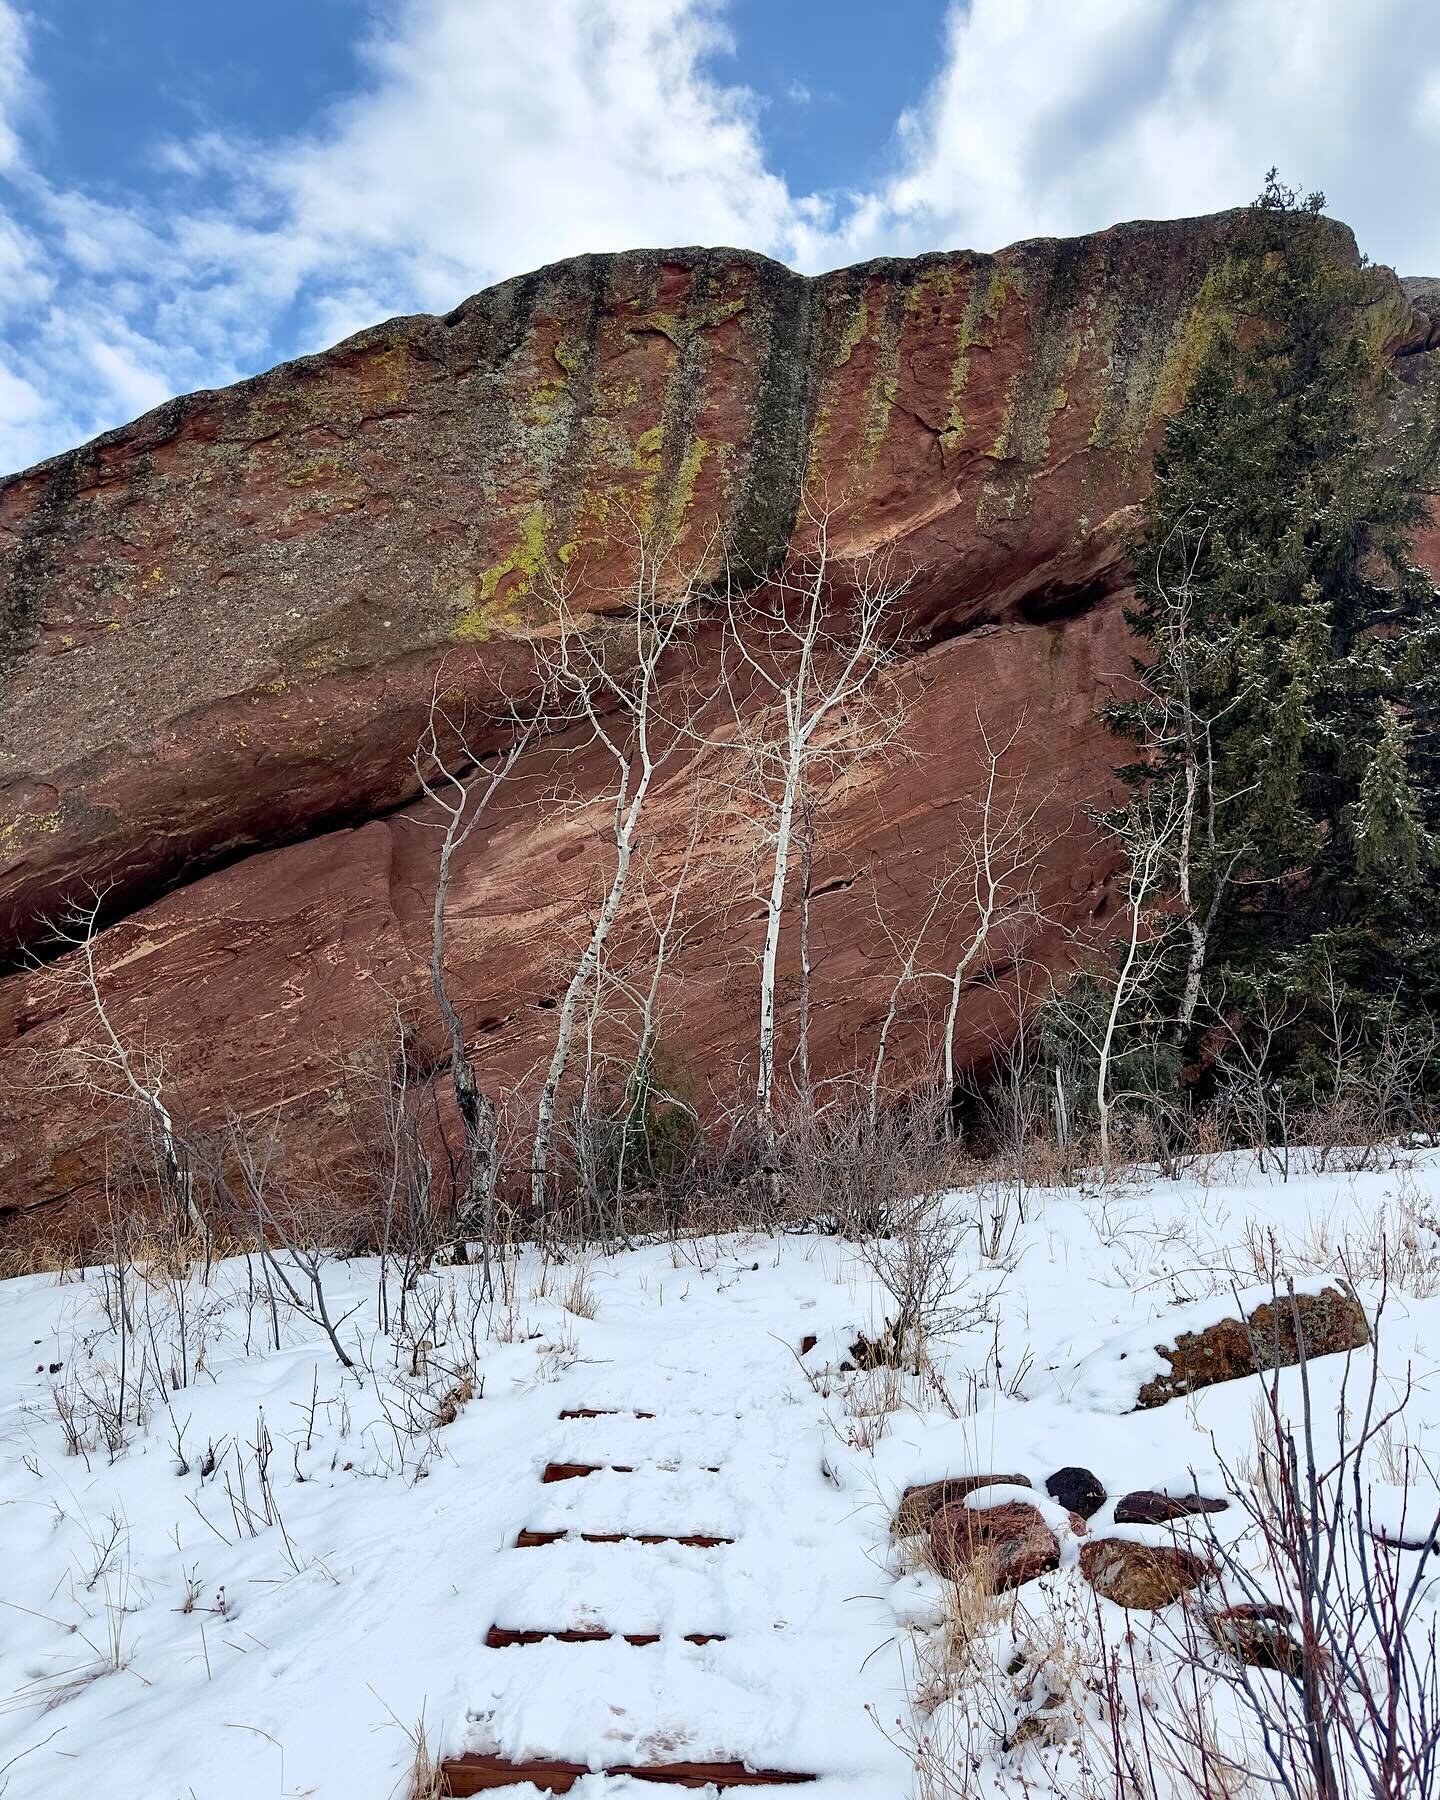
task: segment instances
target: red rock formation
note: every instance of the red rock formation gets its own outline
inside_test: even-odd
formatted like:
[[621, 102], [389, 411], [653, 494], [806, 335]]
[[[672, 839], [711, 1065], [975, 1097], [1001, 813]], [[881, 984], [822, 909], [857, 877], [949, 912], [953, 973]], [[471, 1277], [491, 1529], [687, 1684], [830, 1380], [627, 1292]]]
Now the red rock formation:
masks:
[[[792, 548], [801, 494], [829, 490], [840, 562], [891, 545], [918, 571], [911, 591], [913, 754], [867, 774], [829, 819], [818, 880], [815, 1059], [833, 1069], [862, 1055], [888, 997], [891, 970], [869, 896], [878, 881], [893, 925], [913, 923], [973, 789], [980, 722], [1020, 734], [1012, 758], [1062, 838], [1041, 871], [1047, 925], [1023, 947], [1040, 971], [1067, 963], [1069, 931], [1102, 924], [1111, 860], [1083, 825], [1083, 805], [1104, 794], [1114, 753], [1094, 709], [1125, 668], [1123, 526], [1207, 326], [1205, 280], [1232, 227], [1225, 217], [861, 267], [809, 281], [755, 255], [698, 251], [581, 258], [486, 291], [444, 318], [401, 319], [226, 391], [193, 395], [0, 485], [0, 951], [45, 950], [47, 918], [93, 885], [107, 891], [99, 960], [118, 1023], [166, 1056], [173, 1104], [200, 1125], [281, 1106], [285, 1155], [324, 1176], [352, 1138], [346, 1076], [412, 1001], [427, 1056], [424, 958], [434, 850], [409, 761], [436, 673], [477, 705], [529, 681], [541, 565], [564, 568], [582, 602], [604, 611], [627, 562], [626, 514], [673, 527], [695, 553], [718, 525], [750, 566], [773, 566]], [[487, 1075], [516, 1081], [548, 1050], [550, 994], [586, 919], [600, 863], [596, 813], [544, 804], [558, 771], [577, 794], [595, 793], [603, 764], [563, 738], [530, 751], [500, 809], [470, 841], [452, 893], [452, 967]], [[0, 1209], [94, 1196], [103, 1113], [72, 1093], [40, 1093], [36, 1070], [84, 1028], [64, 962], [0, 979]], [[676, 964], [664, 1031], [699, 1083], [730, 1090], [752, 1030], [745, 953], [758, 928], [750, 907], [697, 924]], [[677, 869], [689, 829], [691, 784], [687, 772], [669, 778], [652, 813], [654, 876]], [[962, 1013], [962, 1050], [978, 1057], [1011, 1002], [978, 983]], [[1376, 277], [1408, 364], [1428, 362], [1417, 310]], [[746, 846], [717, 808], [711, 837], [736, 874]], [[638, 949], [645, 932], [638, 896], [616, 939]]]

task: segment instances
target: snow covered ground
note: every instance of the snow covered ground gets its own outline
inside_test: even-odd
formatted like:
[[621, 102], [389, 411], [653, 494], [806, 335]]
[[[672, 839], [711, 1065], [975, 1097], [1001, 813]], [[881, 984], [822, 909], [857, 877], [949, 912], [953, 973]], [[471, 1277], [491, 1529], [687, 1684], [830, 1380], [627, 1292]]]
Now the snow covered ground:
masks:
[[[1067, 1792], [1064, 1747], [1013, 1730], [1025, 1698], [1015, 1649], [1049, 1617], [1099, 1618], [1066, 1533], [1060, 1570], [1028, 1585], [996, 1625], [998, 1681], [1013, 1683], [992, 1730], [946, 1701], [920, 1716], [912, 1704], [934, 1680], [944, 1589], [888, 1531], [897, 1498], [910, 1483], [973, 1472], [1023, 1474], [1039, 1491], [1056, 1468], [1086, 1464], [1116, 1497], [1133, 1488], [1221, 1493], [1254, 1452], [1257, 1379], [1233, 1382], [1143, 1413], [1129, 1411], [1154, 1343], [1233, 1308], [1232, 1289], [1264, 1281], [1270, 1255], [1300, 1276], [1329, 1270], [1347, 1245], [1362, 1300], [1375, 1306], [1382, 1240], [1392, 1251], [1380, 1366], [1385, 1394], [1414, 1390], [1377, 1479], [1400, 1487], [1406, 1446], [1440, 1464], [1440, 1155], [1422, 1150], [1392, 1169], [1278, 1177], [1225, 1158], [1179, 1182], [1138, 1178], [1106, 1188], [954, 1195], [967, 1227], [953, 1269], [962, 1326], [935, 1341], [924, 1372], [842, 1370], [851, 1342], [885, 1322], [885, 1296], [862, 1249], [820, 1236], [706, 1238], [559, 1266], [522, 1258], [511, 1302], [484, 1307], [475, 1270], [436, 1269], [408, 1301], [406, 1329], [378, 1330], [375, 1263], [330, 1264], [325, 1294], [354, 1370], [294, 1308], [271, 1309], [258, 1264], [229, 1260], [203, 1282], [131, 1273], [121, 1307], [114, 1271], [0, 1284], [0, 1792], [8, 1799], [88, 1793], [143, 1800], [391, 1800], [408, 1794], [418, 1724], [435, 1752], [568, 1759], [596, 1770], [649, 1762], [727, 1760], [817, 1775], [816, 1799], [970, 1792], [932, 1780], [935, 1756], [979, 1757], [976, 1792]], [[609, 1640], [486, 1645], [493, 1626], [505, 1632], [611, 1631]], [[1317, 1415], [1334, 1412], [1343, 1358], [1313, 1365]], [[654, 1792], [631, 1778], [593, 1773], [572, 1790], [581, 1795]], [[639, 1534], [730, 1540], [708, 1546], [634, 1541]], [[546, 1482], [552, 1464], [596, 1471]]]

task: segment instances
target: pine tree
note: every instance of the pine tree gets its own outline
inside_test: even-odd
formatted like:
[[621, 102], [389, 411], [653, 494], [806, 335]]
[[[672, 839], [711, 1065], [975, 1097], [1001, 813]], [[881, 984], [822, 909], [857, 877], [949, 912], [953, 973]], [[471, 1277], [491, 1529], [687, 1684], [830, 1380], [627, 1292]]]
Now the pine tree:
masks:
[[1279, 984], [1299, 1008], [1282, 1053], [1294, 1059], [1303, 1052], [1305, 1006], [1336, 973], [1358, 1005], [1417, 1015], [1440, 1005], [1440, 895], [1434, 845], [1440, 818], [1433, 653], [1421, 648], [1440, 618], [1435, 587], [1410, 556], [1410, 537], [1423, 515], [1422, 475], [1435, 464], [1438, 407], [1404, 430], [1393, 426], [1394, 386], [1385, 352], [1387, 282], [1356, 256], [1347, 232], [1322, 216], [1323, 196], [1301, 200], [1271, 173], [1205, 299], [1214, 329], [1183, 406], [1167, 427], [1135, 552], [1136, 697], [1107, 711], [1112, 728], [1136, 746], [1135, 759], [1120, 771], [1130, 798], [1112, 817], [1123, 837], [1159, 815], [1174, 820], [1168, 902], [1154, 924], [1175, 937], [1159, 1003], [1183, 1052], [1200, 1050], [1209, 1002], [1229, 1015]]

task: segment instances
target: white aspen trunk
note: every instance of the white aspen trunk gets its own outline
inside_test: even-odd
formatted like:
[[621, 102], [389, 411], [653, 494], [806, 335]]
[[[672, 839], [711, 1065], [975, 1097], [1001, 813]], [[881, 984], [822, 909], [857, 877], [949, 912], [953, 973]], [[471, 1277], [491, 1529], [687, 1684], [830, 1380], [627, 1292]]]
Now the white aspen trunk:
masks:
[[548, 1173], [555, 1107], [568, 1059], [578, 1003], [597, 966], [605, 941], [622, 902], [640, 808], [649, 782], [647, 770], [616, 834], [617, 866], [589, 942], [568, 983], [560, 1009], [556, 1041], [539, 1100], [536, 1131], [532, 1149], [531, 1200], [538, 1218], [546, 1211]]
[[1191, 944], [1178, 1018], [1179, 1029], [1182, 1040], [1191, 1027], [1197, 1009], [1207, 952], [1207, 932], [1201, 924], [1192, 918], [1187, 922]]
[[776, 965], [801, 763], [794, 741], [787, 766], [785, 787], [776, 821], [776, 844], [768, 904], [766, 934], [761, 967], [759, 1036], [759, 1064], [756, 1093], [757, 1103], [763, 1116], [769, 1120], [773, 1106]]
[[877, 1123], [879, 1106], [879, 1086], [890, 1034], [898, 1009], [899, 996], [907, 976], [902, 974], [902, 978], [893, 985], [886, 1014], [881, 1027], [871, 1077], [868, 1100], [868, 1116], [872, 1130]]
[[802, 804], [803, 824], [801, 843], [801, 881], [799, 927], [800, 951], [800, 988], [798, 1009], [796, 1061], [799, 1073], [799, 1087], [808, 1108], [811, 1098], [811, 1082], [808, 1039], [809, 1035], [811, 982], [810, 915], [813, 879], [814, 825], [813, 800], [808, 800]]
[[1198, 1002], [1206, 954], [1207, 932], [1195, 916], [1192, 890], [1191, 867], [1194, 824], [1198, 798], [1199, 772], [1187, 691], [1185, 723], [1185, 796], [1180, 835], [1177, 878], [1179, 896], [1184, 909], [1190, 947], [1178, 1019], [1178, 1036], [1182, 1042], [1191, 1025]]
[[1148, 889], [1158, 846], [1151, 845], [1146, 850], [1144, 881], [1132, 893], [1130, 903], [1130, 930], [1125, 959], [1118, 974], [1099, 1054], [1096, 1093], [1100, 1132], [1100, 1147], [1103, 1177], [1108, 1180], [1111, 1165], [1110, 1148], [1110, 1123], [1109, 1072], [1118, 1020], [1128, 993], [1130, 979], [1138, 953], [1141, 928], [1143, 898]]
[[208, 1242], [208, 1227], [194, 1199], [193, 1181], [189, 1164], [176, 1138], [172, 1117], [160, 1098], [161, 1083], [158, 1075], [153, 1089], [141, 1081], [135, 1072], [130, 1053], [115, 1031], [101, 996], [94, 956], [94, 917], [92, 913], [83, 943], [86, 979], [93, 1006], [109, 1044], [114, 1064], [118, 1068], [133, 1096], [147, 1108], [159, 1137], [162, 1161], [171, 1199], [186, 1226]]
[[954, 1038], [959, 1005], [966, 974], [986, 941], [993, 918], [994, 909], [993, 900], [982, 910], [979, 924], [966, 950], [953, 969], [950, 979], [950, 997], [947, 1011], [943, 1055], [944, 1080], [947, 1098], [947, 1132], [949, 1132], [955, 1082]]
[[488, 1293], [490, 1284], [495, 1176], [493, 1139], [495, 1114], [488, 1097], [481, 1094], [465, 1040], [463, 1024], [449, 994], [444, 975], [445, 911], [457, 823], [462, 815], [455, 814], [449, 826], [439, 861], [432, 917], [431, 979], [437, 1005], [450, 1039], [452, 1086], [461, 1123], [465, 1164], [465, 1187], [454, 1222], [453, 1253], [458, 1261], [468, 1257], [468, 1240], [478, 1224], [482, 1242], [483, 1276]]

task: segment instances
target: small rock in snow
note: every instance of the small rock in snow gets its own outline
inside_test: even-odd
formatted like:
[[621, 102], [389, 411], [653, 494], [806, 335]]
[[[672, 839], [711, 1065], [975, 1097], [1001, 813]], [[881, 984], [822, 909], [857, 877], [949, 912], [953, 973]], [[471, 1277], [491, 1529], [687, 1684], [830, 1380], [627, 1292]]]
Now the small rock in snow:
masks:
[[1080, 1569], [1093, 1588], [1105, 1598], [1127, 1609], [1155, 1610], [1173, 1603], [1208, 1578], [1212, 1571], [1208, 1559], [1180, 1545], [1152, 1545], [1128, 1539], [1092, 1538], [1080, 1548]]
[[1288, 1608], [1274, 1603], [1245, 1603], [1227, 1607], [1209, 1616], [1207, 1622], [1217, 1645], [1241, 1662], [1253, 1667], [1280, 1672], [1298, 1680], [1304, 1675], [1305, 1651], [1294, 1630], [1295, 1619]]
[[1229, 1502], [1222, 1498], [1212, 1498], [1199, 1495], [1172, 1496], [1149, 1490], [1140, 1490], [1126, 1494], [1116, 1503], [1114, 1519], [1117, 1524], [1161, 1524], [1198, 1514], [1215, 1514], [1227, 1510]]
[[1090, 1518], [1107, 1500], [1106, 1489], [1095, 1474], [1084, 1466], [1067, 1466], [1050, 1475], [1045, 1482], [1047, 1493], [1061, 1505], [1084, 1519]]

